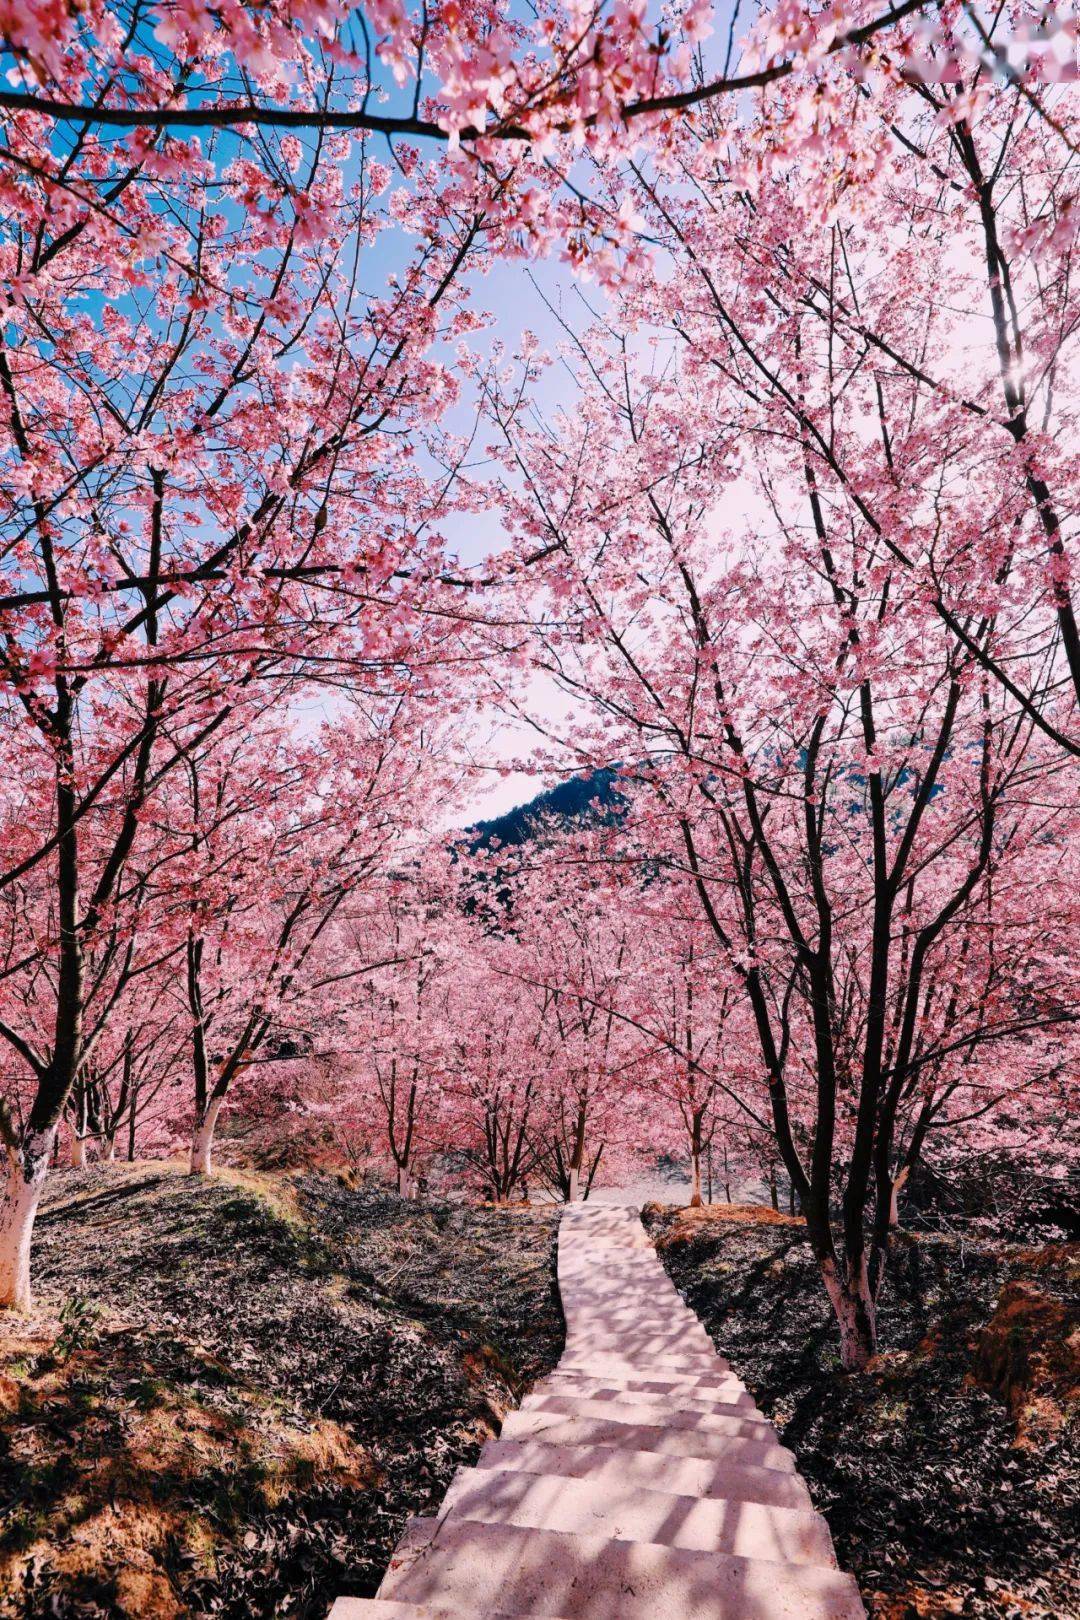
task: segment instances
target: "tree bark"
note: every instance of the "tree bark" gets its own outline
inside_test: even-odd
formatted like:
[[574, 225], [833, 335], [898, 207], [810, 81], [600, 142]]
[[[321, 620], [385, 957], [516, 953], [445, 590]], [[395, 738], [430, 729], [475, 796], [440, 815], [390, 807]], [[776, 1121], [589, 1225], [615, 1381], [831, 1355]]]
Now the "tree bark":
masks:
[[854, 1283], [841, 1278], [835, 1261], [827, 1256], [820, 1264], [825, 1287], [836, 1316], [840, 1333], [842, 1365], [846, 1371], [863, 1371], [877, 1350], [877, 1331], [876, 1310], [870, 1289], [865, 1263], [859, 1266]]
[[87, 1163], [86, 1138], [73, 1126], [71, 1138], [70, 1155], [70, 1164], [73, 1169], [85, 1169]]
[[702, 1153], [701, 1130], [701, 1118], [696, 1113], [693, 1118], [691, 1133], [692, 1183], [689, 1207], [699, 1209], [702, 1205], [702, 1185], [701, 1162]]
[[31, 1308], [30, 1261], [31, 1240], [38, 1205], [47, 1173], [56, 1133], [55, 1124], [43, 1131], [29, 1131], [17, 1148], [8, 1150], [7, 1179], [0, 1200], [0, 1307], [25, 1311]]
[[413, 1199], [416, 1195], [416, 1183], [407, 1165], [399, 1165], [397, 1171], [397, 1188], [399, 1195], [404, 1199]]
[[224, 1101], [224, 1097], [211, 1097], [206, 1109], [197, 1120], [191, 1148], [190, 1174], [209, 1176], [212, 1172], [212, 1153], [214, 1134], [217, 1119]]

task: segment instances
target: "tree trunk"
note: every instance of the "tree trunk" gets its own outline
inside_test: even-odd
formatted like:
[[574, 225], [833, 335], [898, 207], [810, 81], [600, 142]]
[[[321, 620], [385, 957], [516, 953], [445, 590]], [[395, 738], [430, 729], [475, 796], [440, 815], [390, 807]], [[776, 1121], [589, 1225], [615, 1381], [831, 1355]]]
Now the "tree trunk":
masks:
[[0, 1200], [0, 1307], [27, 1311], [32, 1303], [30, 1280], [30, 1250], [35, 1218], [56, 1134], [56, 1125], [42, 1131], [29, 1131], [18, 1148], [9, 1150], [6, 1182]]
[[87, 1160], [86, 1139], [77, 1129], [73, 1127], [71, 1139], [70, 1162], [72, 1168], [81, 1170], [86, 1168]]
[[691, 1134], [692, 1180], [692, 1184], [689, 1207], [698, 1208], [702, 1207], [701, 1144], [701, 1132], [700, 1119], [695, 1116], [693, 1120]]
[[579, 1166], [572, 1164], [569, 1170], [568, 1192], [566, 1202], [571, 1203], [578, 1201], [579, 1194], [580, 1172]]
[[775, 1166], [770, 1166], [769, 1177], [770, 1202], [773, 1210], [779, 1212], [778, 1192], [776, 1171]]
[[896, 1229], [899, 1225], [899, 1195], [910, 1175], [910, 1164], [904, 1167], [892, 1182], [891, 1187], [888, 1223], [890, 1229]]
[[212, 1097], [205, 1111], [197, 1121], [192, 1143], [189, 1173], [193, 1175], [210, 1175], [212, 1171], [212, 1152], [214, 1132], [218, 1116], [224, 1101], [224, 1097]]
[[413, 1199], [416, 1195], [416, 1184], [408, 1166], [399, 1165], [397, 1171], [397, 1189], [400, 1197], [404, 1199]]
[[846, 1371], [862, 1371], [877, 1351], [877, 1334], [876, 1311], [870, 1292], [865, 1264], [861, 1265], [855, 1286], [841, 1280], [836, 1264], [831, 1258], [820, 1261], [824, 1283], [838, 1322], [841, 1342], [841, 1363]]

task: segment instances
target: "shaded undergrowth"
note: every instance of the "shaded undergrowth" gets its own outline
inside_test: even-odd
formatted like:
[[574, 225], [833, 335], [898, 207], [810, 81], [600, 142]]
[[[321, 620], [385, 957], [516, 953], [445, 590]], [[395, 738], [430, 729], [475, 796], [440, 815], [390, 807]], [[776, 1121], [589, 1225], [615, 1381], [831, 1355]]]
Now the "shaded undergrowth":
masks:
[[726, 1207], [698, 1212], [650, 1207], [645, 1214], [667, 1269], [797, 1458], [818, 1506], [828, 1516], [841, 1564], [856, 1575], [873, 1620], [920, 1620], [947, 1615], [1045, 1620], [1080, 1614], [1080, 1287], [1080, 1245], [1058, 1245], [1038, 1250], [939, 1236], [900, 1239], [882, 1300], [881, 1353], [864, 1375], [844, 1375], [839, 1366], [837, 1334], [800, 1220]]
[[556, 1362], [563, 1326], [554, 1284], [555, 1212], [406, 1203], [378, 1188], [349, 1189], [330, 1178], [228, 1175], [211, 1183], [190, 1180], [167, 1167], [143, 1165], [56, 1176], [42, 1213], [35, 1253], [39, 1305], [30, 1321], [0, 1324], [0, 1616], [95, 1620], [100, 1616], [321, 1617], [339, 1592], [372, 1593], [407, 1517], [435, 1507], [458, 1466], [469, 1462], [523, 1388]]

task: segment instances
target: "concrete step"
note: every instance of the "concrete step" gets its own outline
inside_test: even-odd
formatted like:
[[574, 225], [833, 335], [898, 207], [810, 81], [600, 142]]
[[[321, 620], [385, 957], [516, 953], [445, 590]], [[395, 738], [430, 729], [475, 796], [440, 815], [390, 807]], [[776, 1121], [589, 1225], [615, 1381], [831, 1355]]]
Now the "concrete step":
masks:
[[644, 1542], [785, 1562], [836, 1567], [829, 1528], [820, 1514], [804, 1509], [778, 1508], [755, 1503], [683, 1496], [604, 1479], [577, 1479], [512, 1471], [464, 1469], [453, 1480], [441, 1510], [471, 1520]]
[[866, 1620], [853, 1579], [832, 1569], [606, 1538], [468, 1521], [451, 1514], [442, 1519], [410, 1520], [378, 1595], [447, 1608], [462, 1616], [471, 1610], [545, 1616], [560, 1615], [579, 1620], [753, 1620]]
[[738, 1462], [669, 1455], [600, 1445], [557, 1445], [538, 1439], [515, 1440], [508, 1437], [486, 1441], [476, 1467], [559, 1475], [568, 1478], [604, 1479], [683, 1496], [759, 1503], [781, 1507], [808, 1509], [813, 1505], [805, 1482], [791, 1470]]
[[686, 1378], [698, 1376], [716, 1376], [730, 1371], [729, 1365], [722, 1357], [714, 1355], [636, 1357], [596, 1351], [565, 1352], [558, 1365], [560, 1371], [577, 1371], [596, 1376], [650, 1377], [656, 1374], [681, 1375]]
[[[619, 1313], [619, 1325], [632, 1326], [633, 1320], [644, 1315], [658, 1318], [670, 1311], [687, 1312], [686, 1304], [679, 1295], [665, 1293], [650, 1280], [632, 1278], [624, 1280], [618, 1288], [607, 1291], [581, 1291], [565, 1281], [559, 1284], [564, 1306], [574, 1310], [592, 1311], [601, 1310], [610, 1313]], [[637, 1300], [639, 1308], [629, 1312], [626, 1303], [628, 1296]]]
[[619, 1381], [585, 1377], [555, 1371], [535, 1386], [532, 1393], [571, 1394], [616, 1402], [631, 1402], [637, 1399], [653, 1400], [692, 1410], [758, 1410], [755, 1401], [739, 1380], [704, 1387], [689, 1383], [667, 1385], [647, 1378]]
[[610, 1288], [621, 1277], [640, 1277], [655, 1281], [657, 1285], [673, 1292], [678, 1292], [653, 1251], [619, 1248], [605, 1250], [603, 1270], [599, 1266], [595, 1255], [583, 1251], [565, 1250], [557, 1261], [557, 1274], [573, 1283], [600, 1291]]
[[655, 1358], [679, 1358], [699, 1356], [707, 1360], [715, 1353], [707, 1337], [693, 1334], [688, 1331], [663, 1335], [642, 1335], [631, 1338], [614, 1334], [572, 1331], [567, 1334], [565, 1356], [576, 1360], [584, 1353], [618, 1355], [637, 1361]]
[[524, 1400], [518, 1410], [523, 1413], [597, 1419], [633, 1425], [650, 1424], [699, 1432], [706, 1432], [778, 1444], [776, 1431], [768, 1420], [759, 1414], [690, 1409], [661, 1401], [647, 1400], [612, 1402], [571, 1394], [543, 1394], [532, 1394]]
[[643, 1304], [640, 1310], [618, 1309], [604, 1303], [590, 1304], [564, 1300], [564, 1310], [569, 1302], [574, 1326], [601, 1326], [613, 1333], [627, 1333], [639, 1335], [648, 1332], [668, 1332], [678, 1329], [690, 1329], [703, 1335], [706, 1331], [698, 1317], [679, 1301], [673, 1301], [654, 1309]]
[[476, 1609], [463, 1610], [459, 1607], [420, 1605], [386, 1599], [368, 1599], [343, 1597], [336, 1600], [329, 1613], [328, 1620], [523, 1620], [523, 1617], [510, 1615], [504, 1610]]
[[636, 1234], [630, 1229], [621, 1232], [611, 1229], [593, 1232], [581, 1231], [568, 1232], [564, 1240], [560, 1237], [560, 1257], [576, 1260], [611, 1252], [622, 1258], [632, 1260], [640, 1255], [656, 1259], [656, 1249], [640, 1229]]
[[791, 1453], [774, 1441], [734, 1436], [716, 1429], [684, 1428], [666, 1424], [623, 1423], [609, 1418], [598, 1418], [518, 1411], [510, 1414], [503, 1424], [502, 1434], [508, 1438], [537, 1438], [548, 1444], [585, 1446], [596, 1445], [640, 1451], [653, 1451], [667, 1455], [701, 1457], [794, 1471], [795, 1463]]
[[[683, 1392], [703, 1395], [734, 1387], [741, 1389], [745, 1387], [734, 1372], [722, 1369], [718, 1372], [701, 1374], [655, 1373], [648, 1371], [624, 1375], [614, 1374], [603, 1375], [603, 1381], [609, 1388], [648, 1391], [662, 1393]], [[564, 1368], [560, 1363], [547, 1377], [553, 1379], [582, 1381], [597, 1376], [584, 1373], [578, 1369]]]
[[569, 1306], [576, 1320], [601, 1319], [615, 1328], [632, 1330], [643, 1327], [651, 1329], [686, 1322], [701, 1328], [700, 1318], [677, 1296], [665, 1299], [642, 1301], [639, 1308], [628, 1308], [625, 1304], [625, 1293], [604, 1297], [577, 1295], [569, 1289], [563, 1299], [564, 1307]]
[[643, 1308], [635, 1312], [617, 1311], [602, 1303], [587, 1305], [564, 1299], [564, 1312], [569, 1308], [574, 1329], [603, 1329], [613, 1334], [629, 1334], [639, 1336], [646, 1333], [668, 1333], [687, 1330], [702, 1334], [706, 1331], [697, 1317], [684, 1306], [673, 1303], [656, 1310]]
[[[652, 1328], [683, 1321], [701, 1322], [677, 1295], [667, 1296], [649, 1291], [647, 1298], [642, 1284], [633, 1282], [610, 1294], [580, 1293], [568, 1285], [560, 1285], [560, 1293], [564, 1310], [571, 1318], [591, 1319], [600, 1315], [619, 1328], [631, 1328], [640, 1323]], [[627, 1310], [625, 1303], [628, 1292], [641, 1298], [638, 1310]]]

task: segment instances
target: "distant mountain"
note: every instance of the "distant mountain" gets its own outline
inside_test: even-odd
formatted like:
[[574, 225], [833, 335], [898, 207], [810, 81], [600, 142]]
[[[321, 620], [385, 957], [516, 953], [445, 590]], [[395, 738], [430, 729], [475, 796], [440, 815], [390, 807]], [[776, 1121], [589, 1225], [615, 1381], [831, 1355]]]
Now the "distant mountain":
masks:
[[491, 847], [496, 840], [501, 846], [522, 844], [535, 836], [538, 825], [547, 819], [566, 824], [577, 822], [604, 825], [620, 820], [625, 811], [625, 798], [616, 790], [617, 768], [605, 768], [562, 782], [498, 817], [477, 823], [466, 830], [470, 852]]

